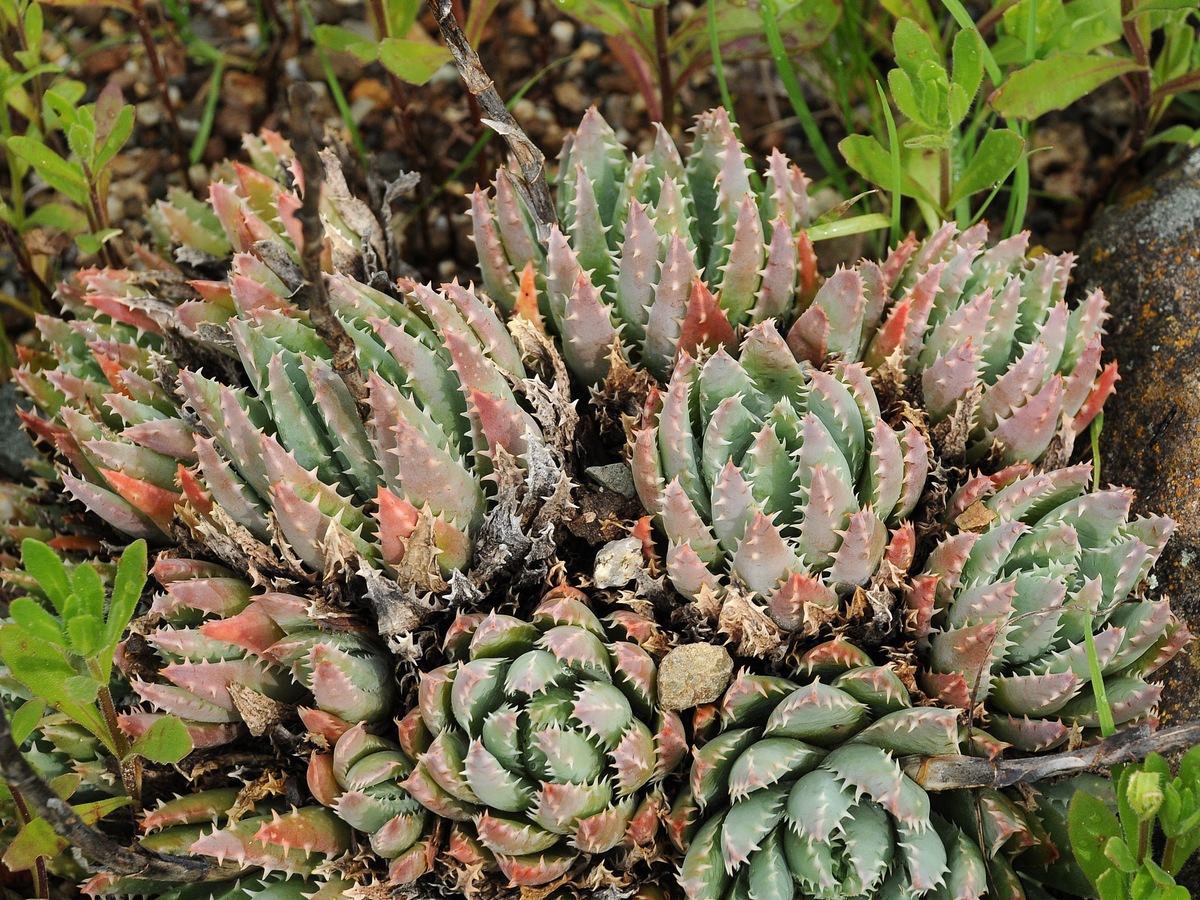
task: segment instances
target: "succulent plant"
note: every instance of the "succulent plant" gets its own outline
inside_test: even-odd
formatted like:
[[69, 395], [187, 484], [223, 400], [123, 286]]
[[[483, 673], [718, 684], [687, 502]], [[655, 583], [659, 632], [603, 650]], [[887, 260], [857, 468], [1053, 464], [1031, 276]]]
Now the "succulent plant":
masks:
[[645, 508], [655, 512], [668, 539], [667, 571], [680, 593], [695, 598], [733, 582], [761, 597], [772, 617], [784, 630], [812, 630], [822, 621], [837, 620], [843, 597], [870, 585], [886, 559], [900, 570], [908, 568], [914, 541], [913, 528], [903, 523], [919, 499], [930, 463], [927, 441], [911, 423], [898, 432], [884, 422], [866, 370], [854, 363], [840, 363], [829, 373], [796, 361], [775, 328], [766, 322], [749, 330], [736, 360], [722, 348], [700, 363], [685, 353], [677, 364], [663, 398], [651, 398], [647, 423], [637, 436], [632, 458], [635, 483]]
[[983, 710], [986, 717], [978, 733], [981, 750], [994, 753], [1007, 743], [1022, 751], [1046, 750], [1064, 743], [1073, 733], [1096, 734], [1100, 724], [1089, 672], [1087, 641], [1092, 640], [1115, 723], [1123, 725], [1151, 717], [1162, 687], [1146, 681], [1191, 638], [1186, 628], [1174, 618], [1167, 599], [1147, 599], [1140, 593], [1175, 524], [1161, 516], [1129, 518], [1132, 491], [1111, 488], [1089, 494], [1089, 465], [1030, 474], [1027, 465], [971, 479], [950, 500], [949, 515], [958, 525], [932, 550], [922, 574], [913, 577], [906, 594], [918, 635], [925, 643], [922, 689], [942, 702], [969, 711]]
[[326, 277], [331, 311], [353, 347], [365, 397], [353, 396], [312, 316], [291, 299], [300, 286], [298, 198], [278, 183], [286, 159], [260, 151], [255, 158], [269, 173], [238, 165], [234, 184], [213, 183], [210, 209], [183, 195], [158, 205], [155, 220], [180, 259], [195, 265], [234, 250], [227, 280], [185, 282], [177, 273], [91, 270], [78, 274], [84, 290], [68, 302], [76, 320], [39, 319], [50, 355], [28, 354], [19, 378], [46, 418], [29, 420], [34, 431], [55, 445], [70, 467], [61, 477], [71, 493], [111, 524], [130, 534], [166, 540], [181, 521], [226, 559], [273, 560], [293, 575], [302, 565], [318, 571], [356, 554], [376, 567], [400, 568], [410, 543], [421, 545], [406, 564], [427, 582], [466, 566], [495, 490], [492, 477], [522, 478], [534, 459], [548, 491], [558, 472], [536, 421], [518, 402], [526, 372], [515, 340], [486, 302], [454, 283], [440, 291], [408, 282], [401, 301], [335, 270], [351, 246], [370, 249], [373, 217], [360, 235], [347, 233], [347, 209], [364, 213], [339, 193], [337, 178], [325, 188], [327, 251], [335, 271]]
[[[397, 743], [367, 731], [361, 723], [333, 737], [332, 752], [315, 753], [309, 758], [308, 785], [314, 796], [354, 829], [366, 835], [373, 852], [390, 861], [389, 880], [391, 884], [407, 884], [432, 870], [439, 844], [429, 829], [435, 819], [400, 783], [413, 772], [414, 758]], [[412, 734], [402, 729], [400, 738], [407, 743]]]
[[[1087, 492], [1087, 468], [1053, 469], [1114, 388], [1116, 366], [1101, 367], [1102, 294], [1066, 304], [1070, 257], [1028, 256], [1026, 235], [984, 249], [986, 229], [947, 226], [923, 243], [906, 240], [883, 261], [837, 272], [817, 291], [806, 177], [775, 152], [760, 192], [726, 113], [701, 115], [686, 160], [661, 128], [648, 156], [630, 158], [595, 110], [565, 146], [557, 191], [561, 221], [544, 246], [512, 176], [499, 173], [493, 198], [477, 190], [471, 208], [486, 292], [511, 322], [468, 286], [389, 285], [383, 227], [348, 189], [331, 154], [320, 198], [327, 311], [310, 304], [300, 217], [306, 176], [277, 134], [247, 141], [252, 164], [225, 168], [206, 205], [181, 192], [155, 207], [149, 226], [174, 261], [143, 253], [144, 271], [86, 270], [62, 294], [71, 319], [39, 318], [45, 350], [23, 350], [19, 381], [41, 411], [25, 421], [57, 451], [64, 486], [101, 518], [126, 534], [198, 548], [227, 566], [172, 556], [154, 568], [163, 590], [123, 646], [120, 665], [149, 711], [126, 712], [120, 725], [136, 737], [165, 715], [180, 717], [200, 750], [270, 731], [296, 708], [310, 739], [307, 806], [245, 797], [233, 787], [182, 795], [145, 816], [148, 849], [234, 861], [250, 880], [176, 889], [170, 900], [327, 900], [351, 889], [328, 872], [361, 871], [363, 845], [387, 861], [392, 886], [432, 873], [442, 852], [469, 873], [498, 871], [516, 888], [570, 881], [593, 857], [622, 849], [654, 859], [661, 820], [685, 855], [680, 882], [689, 898], [970, 899], [1051, 879], [1054, 842], [1038, 816], [998, 790], [933, 799], [898, 767], [899, 756], [958, 752], [961, 720], [972, 716], [972, 751], [1047, 750], [1100, 724], [1086, 663], [1091, 643], [1118, 723], [1150, 719], [1159, 690], [1146, 679], [1188, 640], [1165, 601], [1146, 599], [1142, 586], [1172, 527], [1161, 517], [1130, 520], [1128, 491]], [[370, 628], [321, 597], [340, 571], [387, 572], [404, 588], [444, 589], [473, 563], [493, 577], [504, 565], [476, 551], [485, 540], [511, 554], [553, 553], [554, 519], [569, 503], [570, 403], [525, 370], [543, 346], [542, 319], [562, 338], [563, 359], [581, 382], [596, 386], [621, 356], [658, 377], [631, 452], [636, 491], [668, 539], [666, 571], [675, 587], [754, 656], [866, 613], [890, 630], [895, 593], [903, 593], [924, 667], [917, 680], [934, 706], [914, 707], [908, 682], [841, 637], [804, 654], [795, 680], [741, 672], [716, 710], [699, 711], [691, 779], [668, 816], [662, 786], [688, 753], [684, 723], [657, 703], [654, 623], [624, 611], [600, 620], [579, 590], [559, 586], [528, 616], [461, 612], [444, 637], [444, 665], [426, 670], [394, 741], [381, 735], [395, 701], [390, 660]], [[949, 501], [949, 528], [917, 576], [906, 575], [918, 551], [914, 515], [934, 463], [924, 425], [884, 419], [879, 397], [915, 400], [927, 411], [938, 462], [1002, 460], [1009, 469], [970, 478]], [[162, 887], [102, 874], [87, 886], [96, 894], [158, 890]], [[35, 751], [71, 746], [79, 737], [48, 716]], [[242, 574], [261, 584], [314, 584], [311, 596], [253, 589]], [[105, 783], [80, 745], [78, 776]], [[422, 649], [409, 630], [384, 630], [377, 632]], [[16, 535], [45, 523], [15, 518]]]
[[[22, 542], [29, 538], [42, 541], [58, 551], [82, 554], [94, 554], [102, 548], [100, 539], [88, 531], [78, 515], [72, 513], [69, 498], [64, 498], [51, 465], [46, 478], [34, 486], [4, 480], [0, 480], [0, 552], [15, 556]], [[27, 588], [31, 580], [16, 569], [4, 571], [2, 576], [7, 583]]]
[[961, 231], [951, 222], [923, 242], [908, 238], [880, 264], [867, 262], [831, 275], [788, 333], [788, 342], [798, 356], [820, 366], [826, 359], [861, 360], [890, 388], [907, 381], [934, 424], [945, 423], [944, 456], [963, 454], [973, 462], [994, 449], [1003, 463], [1037, 462], [1053, 450], [1065, 462], [1074, 439], [1098, 413], [1117, 382], [1116, 363], [1101, 367], [1102, 335], [1108, 305], [1098, 289], [1073, 308], [1064, 300], [1074, 259], [1070, 254], [1030, 256], [1027, 231], [985, 249], [986, 223]]
[[235, 881], [182, 887], [157, 896], [157, 900], [335, 900], [347, 896], [347, 891], [353, 888], [353, 883], [337, 878], [327, 880], [275, 875], [261, 878], [246, 878]]
[[578, 378], [587, 383], [600, 382], [607, 373], [612, 346], [619, 343], [630, 360], [665, 378], [680, 351], [731, 343], [740, 329], [771, 318], [790, 319], [795, 305], [815, 285], [816, 261], [804, 227], [810, 223], [809, 180], [777, 150], [768, 161], [761, 193], [754, 188], [748, 158], [724, 109], [700, 114], [686, 161], [660, 125], [650, 154], [629, 158], [610, 126], [593, 107], [565, 143], [559, 167], [557, 205], [562, 228], [552, 227], [546, 246], [539, 241], [532, 216], [507, 170], [497, 175], [494, 199], [481, 189], [473, 193], [471, 211], [484, 286], [491, 299], [510, 312], [522, 298], [521, 274], [531, 264], [543, 286], [544, 314], [561, 337], [565, 359]]
[[674, 837], [687, 850], [679, 880], [689, 900], [759, 897], [834, 900], [850, 898], [984, 897], [988, 888], [985, 860], [971, 837], [933, 813], [929, 795], [899, 769], [897, 755], [955, 753], [958, 749], [958, 715], [952, 710], [912, 706], [908, 689], [893, 669], [874, 665], [868, 655], [841, 638], [814, 647], [799, 661], [800, 682], [741, 671], [719, 702], [720, 731], [695, 751], [689, 783], [675, 804], [669, 817]]
[[333, 610], [319, 610], [313, 600], [287, 593], [255, 593], [249, 584], [224, 567], [188, 559], [161, 558], [152, 571], [165, 590], [156, 597], [136, 639], [149, 645], [165, 663], [151, 677], [132, 653], [128, 639], [120, 661], [137, 695], [159, 712], [134, 711], [120, 716], [123, 729], [133, 737], [145, 732], [161, 714], [177, 716], [187, 725], [195, 748], [231, 743], [248, 725], [253, 733], [261, 734], [297, 703], [308, 728], [324, 733], [347, 729], [359, 722], [378, 722], [390, 715], [393, 696], [391, 661], [366, 627]]
[[500, 870], [516, 885], [541, 885], [567, 874], [581, 854], [600, 854], [622, 845], [648, 844], [654, 836], [663, 802], [658, 784], [676, 768], [687, 748], [680, 716], [656, 708], [656, 662], [639, 644], [653, 625], [632, 614], [614, 614], [606, 625], [588, 606], [581, 591], [561, 586], [548, 593], [528, 622], [496, 613], [461, 615], [446, 635], [445, 650], [452, 661], [421, 675], [417, 706], [400, 723], [401, 746], [416, 765], [398, 785], [427, 809], [455, 824], [448, 851], [460, 861]]
[[287, 809], [275, 799], [258, 800], [248, 805], [240, 804], [237, 788], [221, 788], [192, 793], [161, 803], [141, 817], [142, 847], [153, 852], [210, 857], [219, 862], [234, 861], [246, 871], [242, 879], [164, 891], [161, 884], [101, 872], [83, 887], [88, 894], [103, 896], [136, 893], [181, 900], [330, 900], [344, 896], [350, 882], [318, 873], [319, 866], [352, 850], [350, 829], [329, 810], [315, 806]]

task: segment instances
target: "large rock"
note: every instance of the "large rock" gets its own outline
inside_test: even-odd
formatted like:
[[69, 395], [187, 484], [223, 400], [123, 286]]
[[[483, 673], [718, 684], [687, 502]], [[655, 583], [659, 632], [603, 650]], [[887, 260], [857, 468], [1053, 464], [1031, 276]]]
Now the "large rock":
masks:
[[[1078, 277], [1083, 287], [1102, 286], [1111, 301], [1113, 315], [1106, 344], [1119, 361], [1122, 380], [1107, 405], [1101, 442], [1103, 480], [1136, 488], [1138, 511], [1167, 513], [1179, 526], [1155, 569], [1159, 590], [1171, 595], [1175, 611], [1200, 635], [1200, 150], [1099, 215], [1083, 243]], [[1166, 669], [1162, 708], [1164, 725], [1200, 719], [1200, 644], [1197, 640]]]
[[22, 428], [17, 409], [21, 397], [12, 381], [0, 384], [0, 476], [15, 480], [22, 480], [26, 475], [24, 465], [26, 461], [38, 458], [39, 454]]

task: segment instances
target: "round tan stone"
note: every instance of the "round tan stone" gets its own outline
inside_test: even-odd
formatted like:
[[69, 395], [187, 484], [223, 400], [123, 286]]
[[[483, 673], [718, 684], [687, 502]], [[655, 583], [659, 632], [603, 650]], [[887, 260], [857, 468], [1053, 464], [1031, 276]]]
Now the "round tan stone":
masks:
[[658, 696], [660, 706], [666, 710], [681, 710], [717, 700], [728, 686], [733, 668], [733, 661], [726, 648], [706, 643], [685, 644], [673, 649], [664, 657], [658, 668]]

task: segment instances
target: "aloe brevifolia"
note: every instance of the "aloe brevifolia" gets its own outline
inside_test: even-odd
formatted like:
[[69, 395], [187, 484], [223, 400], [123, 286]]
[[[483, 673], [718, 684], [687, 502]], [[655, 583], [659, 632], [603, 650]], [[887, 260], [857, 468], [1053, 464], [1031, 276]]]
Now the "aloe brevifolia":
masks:
[[485, 289], [495, 302], [510, 312], [529, 288], [521, 285], [522, 271], [531, 264], [544, 288], [544, 313], [562, 339], [564, 356], [575, 375], [586, 383], [600, 382], [607, 372], [612, 345], [619, 344], [630, 360], [665, 378], [680, 351], [733, 342], [738, 330], [770, 318], [789, 320], [798, 301], [815, 286], [817, 263], [803, 226], [810, 224], [809, 179], [776, 150], [768, 160], [761, 193], [754, 188], [747, 154], [723, 108], [700, 114], [686, 159], [660, 125], [650, 154], [630, 157], [609, 125], [593, 107], [565, 143], [559, 166], [557, 204], [561, 228], [552, 228], [547, 246], [538, 242], [534, 220], [507, 170], [498, 172], [494, 197], [479, 189], [472, 196], [471, 212]]
[[119, 660], [136, 694], [158, 712], [134, 711], [121, 716], [122, 727], [133, 736], [145, 732], [161, 714], [175, 715], [187, 724], [195, 748], [229, 745], [244, 731], [243, 724], [259, 735], [276, 725], [288, 709], [298, 706], [306, 726], [321, 733], [346, 730], [358, 722], [378, 722], [389, 716], [394, 695], [390, 659], [371, 634], [373, 630], [332, 609], [323, 609], [316, 601], [292, 594], [255, 592], [249, 584], [224, 567], [188, 559], [161, 558], [152, 569], [163, 589], [140, 624], [136, 642], [148, 644], [156, 652], [153, 662], [131, 652], [129, 640]]
[[717, 595], [731, 583], [758, 595], [777, 624], [785, 629], [814, 631], [822, 622], [839, 621], [844, 599], [860, 589], [872, 589], [876, 575], [888, 581], [910, 564], [915, 532], [904, 521], [918, 503], [929, 467], [929, 451], [924, 436], [910, 423], [898, 432], [884, 422], [866, 370], [856, 364], [839, 364], [829, 373], [797, 362], [774, 327], [766, 322], [748, 331], [737, 359], [721, 349], [701, 363], [685, 353], [678, 362], [664, 395], [651, 397], [645, 426], [637, 435], [633, 453], [634, 478], [642, 503], [656, 515], [668, 539], [667, 570], [675, 587], [686, 596]]
[[1155, 515], [1130, 520], [1131, 491], [1115, 488], [1088, 494], [1089, 465], [1030, 474], [1024, 466], [969, 480], [951, 499], [949, 514], [959, 525], [933, 549], [922, 573], [911, 580], [906, 594], [924, 650], [925, 668], [919, 680], [928, 694], [950, 705], [987, 714], [976, 733], [980, 750], [995, 754], [1006, 744], [1028, 751], [1052, 749], [1082, 730], [1083, 735], [1096, 734], [1101, 722], [1090, 669], [1088, 642], [1092, 644], [1114, 723], [1122, 725], [1150, 718], [1162, 687], [1146, 681], [1191, 638], [1186, 628], [1174, 618], [1167, 599], [1144, 599], [1140, 593], [1175, 524]]
[[[489, 505], [493, 478], [519, 496], [530, 471], [536, 486], [512, 516], [520, 529], [528, 525], [540, 497], [567, 483], [533, 416], [520, 403], [526, 371], [516, 341], [489, 306], [468, 289], [452, 283], [441, 290], [408, 282], [400, 300], [355, 280], [347, 271], [364, 265], [378, 233], [378, 222], [332, 177], [322, 196], [329, 304], [338, 326], [353, 344], [363, 396], [355, 396], [313, 319], [291, 299], [300, 288], [298, 197], [274, 179], [303, 178], [278, 137], [249, 144], [257, 169], [238, 164], [229, 183], [214, 182], [208, 207], [181, 194], [159, 205], [152, 220], [177, 257], [188, 264], [211, 264], [233, 251], [228, 279], [183, 281], [176, 272], [85, 271], [77, 277], [83, 289], [65, 299], [76, 320], [38, 319], [49, 350], [28, 356], [18, 377], [45, 417], [28, 419], [34, 431], [54, 444], [68, 465], [62, 479], [73, 495], [125, 533], [163, 540], [174, 537], [180, 521], [211, 549], [240, 564], [280, 568], [292, 575], [359, 557], [371, 565], [407, 570], [408, 579], [429, 585], [467, 565]], [[338, 173], [333, 156], [325, 157], [327, 172]]]
[[986, 248], [987, 227], [984, 223], [960, 232], [951, 222], [921, 243], [909, 237], [880, 264], [865, 262], [832, 275], [789, 331], [787, 340], [799, 357], [820, 365], [828, 359], [863, 360], [890, 394], [907, 390], [925, 409], [943, 441], [942, 453], [975, 461], [994, 448], [1004, 464], [1038, 461], [1050, 453], [1065, 461], [1075, 437], [1088, 426], [1114, 388], [1118, 376], [1115, 362], [1102, 367], [1102, 334], [1108, 308], [1102, 292], [1096, 290], [1072, 308], [1065, 299], [1074, 256], [1029, 255], [1027, 231]]
[[412, 773], [417, 749], [412, 742], [416, 736], [410, 728], [401, 727], [400, 736], [405, 746], [370, 732], [361, 723], [343, 731], [324, 732], [332, 747], [332, 751], [314, 753], [310, 758], [307, 776], [309, 789], [318, 801], [334, 810], [340, 819], [365, 836], [373, 852], [389, 862], [388, 880], [394, 884], [407, 884], [432, 870], [439, 849], [436, 836], [430, 831], [435, 817], [419, 803], [401, 782]]
[[144, 894], [171, 900], [333, 900], [344, 896], [353, 884], [322, 869], [325, 864], [352, 851], [351, 830], [331, 812], [316, 805], [289, 809], [275, 797], [241, 802], [237, 788], [219, 788], [188, 794], [161, 803], [141, 817], [142, 847], [154, 853], [211, 857], [214, 861], [235, 863], [243, 872], [239, 878], [163, 891], [163, 885], [129, 876], [95, 875], [83, 888], [93, 896]]
[[908, 689], [893, 669], [877, 666], [858, 648], [841, 639], [813, 647], [800, 661], [799, 681], [741, 671], [719, 702], [720, 728], [694, 754], [689, 782], [671, 810], [672, 833], [686, 852], [679, 880], [689, 900], [759, 897], [831, 900], [838, 898], [983, 898], [987, 893], [987, 871], [982, 853], [972, 837], [933, 814], [929, 795], [901, 771], [895, 757], [910, 754], [944, 754], [958, 751], [958, 720], [954, 710], [912, 706]]
[[[565, 876], [583, 855], [652, 844], [663, 804], [659, 783], [674, 771], [686, 752], [686, 737], [678, 713], [661, 711], [656, 704], [656, 663], [641, 644], [653, 636], [656, 626], [639, 616], [617, 612], [605, 623], [588, 607], [581, 591], [560, 586], [549, 593], [527, 621], [496, 613], [461, 615], [447, 632], [444, 649], [452, 661], [422, 674], [415, 707], [400, 721], [399, 747], [356, 730], [341, 736], [329, 760], [315, 762], [309, 778], [316, 792], [358, 827], [385, 823], [375, 838], [394, 846], [394, 837], [419, 834], [422, 819], [414, 814], [408, 798], [452, 824], [446, 852], [470, 869], [500, 870], [515, 885], [539, 886]], [[409, 871], [409, 860], [398, 856], [401, 871]], [[428, 852], [428, 844], [416, 844], [416, 855]]]

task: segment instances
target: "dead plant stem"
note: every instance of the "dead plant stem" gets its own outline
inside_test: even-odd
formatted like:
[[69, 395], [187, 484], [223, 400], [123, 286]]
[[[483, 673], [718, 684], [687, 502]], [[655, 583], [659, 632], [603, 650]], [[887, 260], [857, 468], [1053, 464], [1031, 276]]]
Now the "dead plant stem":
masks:
[[480, 120], [495, 130], [504, 138], [520, 169], [516, 182], [535, 218], [539, 237], [543, 242], [548, 240], [551, 227], [557, 224], [557, 216], [547, 180], [545, 158], [508, 110], [476, 53], [465, 36], [453, 12], [452, 0], [427, 0], [470, 94], [477, 99], [487, 117]]

